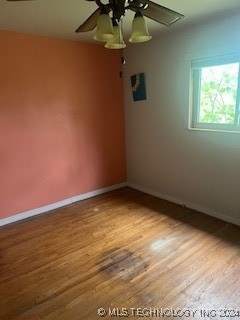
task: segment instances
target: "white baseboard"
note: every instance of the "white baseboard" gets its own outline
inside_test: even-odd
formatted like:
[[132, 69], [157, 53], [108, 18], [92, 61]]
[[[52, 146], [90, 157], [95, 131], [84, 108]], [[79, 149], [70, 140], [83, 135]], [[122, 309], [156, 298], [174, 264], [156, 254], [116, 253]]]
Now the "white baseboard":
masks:
[[0, 219], [0, 226], [3, 226], [14, 222], [41, 214], [67, 205], [75, 202], [90, 198], [95, 196], [100, 195], [113, 190], [125, 187], [127, 186], [127, 185], [126, 181], [122, 183], [103, 188], [79, 195], [63, 200], [41, 207], [24, 212], [19, 214], [2, 219]]
[[114, 190], [128, 186], [132, 188], [143, 192], [157, 197], [177, 204], [184, 205], [187, 207], [222, 220], [240, 226], [240, 218], [233, 217], [213, 210], [208, 208], [203, 207], [197, 204], [192, 203], [167, 195], [161, 194], [158, 192], [130, 183], [124, 182], [122, 183], [103, 188], [79, 195], [66, 199], [38, 208], [27, 211], [13, 216], [2, 219], [0, 219], [0, 227], [8, 224], [44, 213], [67, 205], [72, 203], [93, 197]]
[[240, 218], [229, 216], [223, 213], [218, 212], [211, 209], [200, 206], [200, 205], [185, 201], [168, 195], [160, 194], [160, 193], [140, 186], [130, 183], [126, 184], [131, 188], [138, 190], [143, 192], [157, 197], [177, 204], [183, 205], [187, 207], [197, 211], [208, 215], [222, 220], [236, 225], [240, 226]]

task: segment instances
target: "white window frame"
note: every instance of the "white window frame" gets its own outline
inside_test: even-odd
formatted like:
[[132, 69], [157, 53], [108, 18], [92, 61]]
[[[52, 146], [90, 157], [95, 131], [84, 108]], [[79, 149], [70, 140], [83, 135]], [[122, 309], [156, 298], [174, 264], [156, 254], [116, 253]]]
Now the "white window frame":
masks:
[[[240, 53], [235, 54], [230, 54], [219, 56], [196, 60], [192, 60], [191, 65], [191, 74], [190, 93], [191, 91], [190, 104], [189, 129], [201, 130], [218, 131], [222, 131], [235, 132], [240, 133]], [[207, 67], [224, 65], [225, 64], [229, 64], [232, 63], [239, 63], [238, 83], [236, 103], [235, 116], [235, 120], [234, 124], [226, 124], [206, 123], [198, 121], [199, 117], [200, 107], [200, 101], [201, 79], [201, 69]]]

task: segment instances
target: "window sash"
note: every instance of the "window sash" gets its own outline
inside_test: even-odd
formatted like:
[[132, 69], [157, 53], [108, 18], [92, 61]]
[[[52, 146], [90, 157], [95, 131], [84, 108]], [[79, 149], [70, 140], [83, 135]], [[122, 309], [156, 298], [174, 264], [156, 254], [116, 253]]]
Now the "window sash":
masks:
[[[192, 128], [208, 129], [213, 130], [236, 131], [240, 131], [240, 54], [233, 54], [225, 56], [220, 56], [213, 58], [209, 58], [200, 60], [196, 60], [192, 61], [192, 94], [193, 92], [192, 101], [192, 119], [191, 124]], [[231, 63], [238, 63], [239, 65], [238, 77], [237, 92], [234, 120], [234, 124], [230, 124], [208, 123], [199, 121], [200, 110], [201, 88], [201, 78], [202, 68], [222, 65]]]

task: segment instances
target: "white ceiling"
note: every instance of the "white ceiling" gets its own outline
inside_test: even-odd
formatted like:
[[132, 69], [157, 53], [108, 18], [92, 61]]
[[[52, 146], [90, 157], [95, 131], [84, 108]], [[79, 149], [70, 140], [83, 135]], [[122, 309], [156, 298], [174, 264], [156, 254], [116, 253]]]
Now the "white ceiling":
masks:
[[[98, 6], [93, 2], [89, 2], [85, 0], [42, 0], [11, 2], [4, 0], [0, 0], [0, 29], [4, 29], [9, 30], [27, 33], [45, 35], [70, 39], [87, 41], [92, 40], [93, 32], [76, 34], [75, 30]], [[152, 1], [179, 12], [185, 15], [184, 19], [169, 28], [187, 27], [187, 26], [209, 19], [221, 19], [224, 15], [229, 16], [240, 12], [240, 0], [152, 0]], [[147, 18], [147, 23], [151, 34], [166, 31], [170, 29]], [[128, 11], [124, 19], [124, 26], [125, 32], [129, 34], [132, 20], [134, 12]]]

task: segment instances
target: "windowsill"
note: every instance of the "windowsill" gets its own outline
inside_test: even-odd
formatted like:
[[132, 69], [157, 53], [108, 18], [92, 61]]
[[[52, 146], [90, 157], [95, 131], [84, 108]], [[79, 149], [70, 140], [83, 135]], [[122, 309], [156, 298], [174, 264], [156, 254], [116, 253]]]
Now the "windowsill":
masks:
[[240, 131], [228, 130], [218, 129], [202, 128], [196, 128], [188, 127], [188, 130], [193, 131], [200, 131], [213, 132], [228, 133], [235, 133], [240, 134]]

